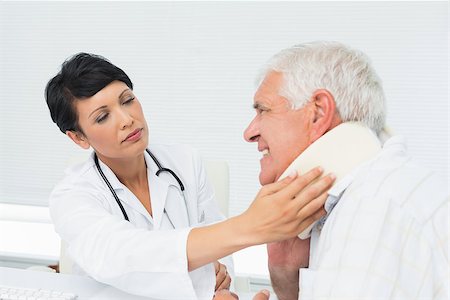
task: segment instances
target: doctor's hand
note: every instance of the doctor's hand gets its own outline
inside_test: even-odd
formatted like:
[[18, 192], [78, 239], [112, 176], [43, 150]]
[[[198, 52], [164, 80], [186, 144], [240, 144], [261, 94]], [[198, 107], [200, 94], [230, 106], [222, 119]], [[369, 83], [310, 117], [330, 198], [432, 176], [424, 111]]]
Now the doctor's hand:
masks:
[[231, 282], [231, 278], [227, 271], [227, 269], [225, 265], [217, 261], [214, 262], [214, 263], [216, 278], [215, 292], [216, 291], [224, 289], [229, 289], [230, 287]]
[[315, 221], [324, 216], [326, 212], [323, 207], [324, 203], [328, 196], [327, 192], [335, 180], [335, 176], [331, 174], [320, 178], [323, 172], [322, 168], [316, 168], [301, 176], [295, 173], [277, 182], [263, 186], [250, 206], [241, 216], [244, 219], [241, 226], [245, 229], [249, 229], [252, 234], [245, 234], [246, 238], [250, 238], [252, 243], [259, 244], [284, 240], [295, 237]]
[[324, 171], [318, 167], [301, 176], [295, 174], [287, 177], [275, 183], [262, 187], [256, 198], [245, 212], [220, 222], [205, 226], [193, 228], [188, 235], [187, 246], [188, 270], [190, 271], [250, 246], [285, 240], [296, 236], [326, 213], [323, 207], [329, 189], [336, 177], [329, 175], [319, 178]]
[[[215, 293], [213, 300], [237, 300], [239, 299], [238, 295], [235, 294], [227, 290], [220, 290]], [[270, 293], [266, 290], [262, 290], [256, 294], [253, 298], [253, 300], [269, 300]]]

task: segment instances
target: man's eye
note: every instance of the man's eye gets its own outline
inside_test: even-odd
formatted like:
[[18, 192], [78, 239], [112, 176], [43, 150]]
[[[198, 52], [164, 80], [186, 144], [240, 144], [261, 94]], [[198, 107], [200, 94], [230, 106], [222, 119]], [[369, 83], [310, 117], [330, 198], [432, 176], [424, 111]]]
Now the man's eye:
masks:
[[101, 123], [105, 121], [108, 117], [109, 114], [107, 113], [102, 115], [101, 115], [96, 119], [96, 123]]

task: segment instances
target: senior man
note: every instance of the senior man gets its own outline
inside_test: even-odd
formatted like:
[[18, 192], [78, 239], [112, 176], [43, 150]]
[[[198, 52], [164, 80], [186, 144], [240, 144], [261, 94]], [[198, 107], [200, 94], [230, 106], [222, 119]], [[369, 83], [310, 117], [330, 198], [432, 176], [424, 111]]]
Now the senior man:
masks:
[[277, 181], [299, 155], [300, 162], [294, 167], [305, 173], [310, 165], [322, 165], [325, 169], [336, 173], [337, 178], [325, 204], [327, 215], [306, 234], [310, 239], [296, 238], [268, 245], [269, 269], [273, 286], [279, 300], [303, 299], [447, 299], [449, 290], [448, 229], [448, 192], [445, 184], [435, 173], [422, 169], [410, 160], [402, 137], [386, 137], [383, 130], [385, 123], [385, 98], [381, 82], [365, 54], [336, 42], [314, 42], [296, 46], [283, 50], [271, 58], [263, 71], [262, 79], [254, 97], [256, 114], [243, 135], [248, 142], [255, 142], [262, 153], [259, 181], [263, 185]]

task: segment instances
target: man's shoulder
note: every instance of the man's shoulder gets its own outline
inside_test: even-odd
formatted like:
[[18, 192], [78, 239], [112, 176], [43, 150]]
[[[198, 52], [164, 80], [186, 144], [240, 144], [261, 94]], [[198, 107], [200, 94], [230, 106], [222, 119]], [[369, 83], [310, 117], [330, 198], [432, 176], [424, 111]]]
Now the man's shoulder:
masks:
[[448, 201], [448, 190], [442, 176], [418, 164], [410, 157], [406, 155], [395, 155], [376, 161], [362, 169], [356, 177], [355, 183], [365, 188], [375, 201], [380, 198], [389, 199], [392, 205], [403, 208], [404, 211], [412, 214], [414, 218], [421, 222], [428, 220], [436, 211], [440, 207]]

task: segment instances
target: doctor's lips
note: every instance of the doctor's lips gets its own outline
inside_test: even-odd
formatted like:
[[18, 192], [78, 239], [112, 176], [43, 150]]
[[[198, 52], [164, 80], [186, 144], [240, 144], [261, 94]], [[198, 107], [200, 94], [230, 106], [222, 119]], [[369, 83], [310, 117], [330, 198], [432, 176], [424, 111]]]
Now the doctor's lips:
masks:
[[139, 140], [141, 138], [142, 134], [142, 128], [138, 128], [140, 129], [136, 129], [129, 134], [122, 142], [129, 141], [133, 142]]

